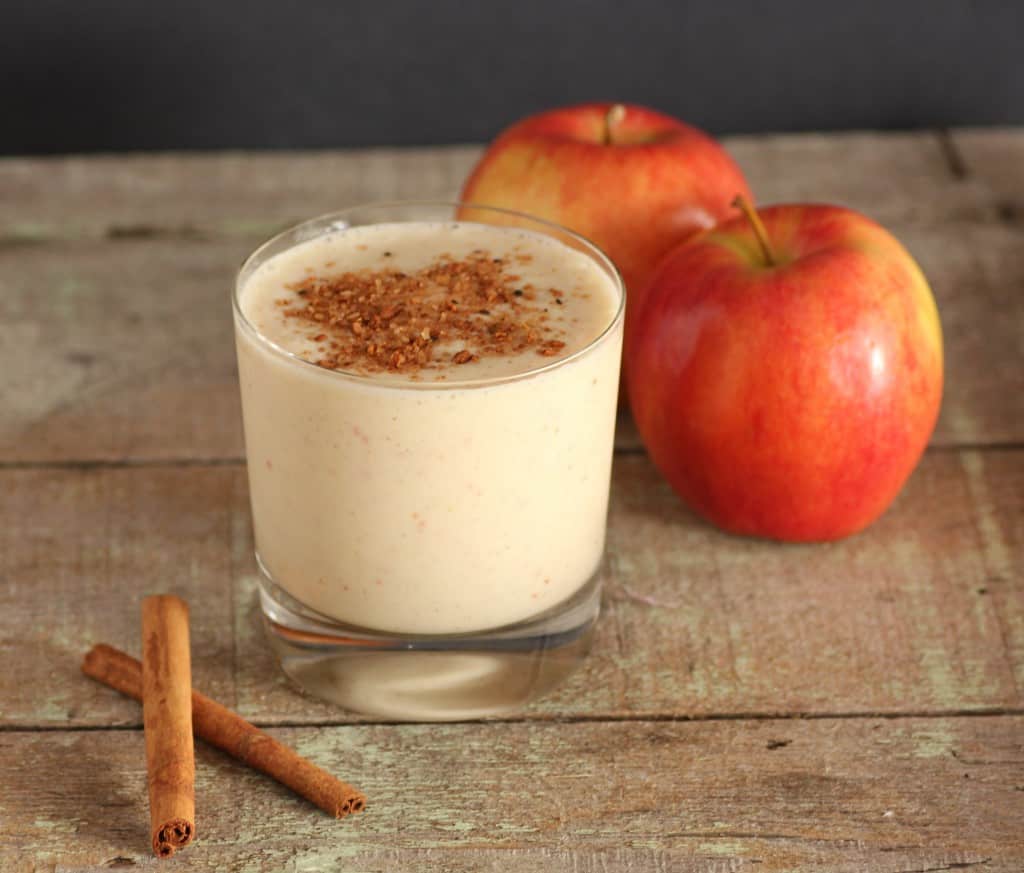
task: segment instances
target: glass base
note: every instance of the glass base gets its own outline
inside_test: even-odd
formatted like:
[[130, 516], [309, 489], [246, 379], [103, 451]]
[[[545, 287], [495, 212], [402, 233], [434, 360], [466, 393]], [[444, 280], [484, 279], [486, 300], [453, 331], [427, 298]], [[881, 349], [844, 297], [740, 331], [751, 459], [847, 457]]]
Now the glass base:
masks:
[[454, 635], [409, 635], [379, 632], [338, 623], [304, 606], [276, 585], [261, 563], [260, 598], [266, 632], [284, 673], [304, 691], [355, 712], [404, 721], [454, 721], [512, 712], [558, 685], [578, 666], [588, 652], [600, 605], [602, 568], [569, 600], [527, 621], [487, 631]]

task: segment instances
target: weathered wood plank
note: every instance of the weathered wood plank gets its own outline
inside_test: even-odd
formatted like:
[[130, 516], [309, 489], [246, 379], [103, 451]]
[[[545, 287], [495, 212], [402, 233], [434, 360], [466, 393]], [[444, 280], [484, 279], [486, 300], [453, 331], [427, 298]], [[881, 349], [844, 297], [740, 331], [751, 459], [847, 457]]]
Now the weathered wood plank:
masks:
[[155, 241], [114, 246], [93, 243], [71, 246], [0, 249], [0, 459], [24, 461], [90, 459], [239, 457], [242, 453], [240, 415], [229, 297], [235, 269], [249, 246], [238, 241], [215, 244]]
[[364, 202], [404, 199], [454, 199], [464, 177], [482, 149], [476, 146], [419, 149], [386, 148], [337, 152], [297, 152], [125, 155], [55, 158], [0, 158], [0, 238], [10, 244], [32, 244], [64, 239], [122, 239], [168, 236], [189, 239], [229, 236], [252, 240], [272, 234], [297, 221]]
[[[971, 867], [986, 871], [1019, 871], [1024, 863], [1024, 717], [946, 719], [502, 724], [463, 726], [376, 726], [277, 729], [281, 739], [367, 790], [368, 811], [338, 824], [281, 788], [202, 745], [197, 750], [197, 842], [175, 861], [196, 869], [294, 870], [443, 870], [716, 871], [921, 871]], [[119, 863], [149, 867], [143, 737], [135, 730], [1, 734], [3, 759], [21, 763], [7, 772], [0, 804], [4, 821], [0, 866], [11, 871]]]
[[955, 177], [939, 134], [928, 131], [910, 132], [862, 132], [759, 135], [727, 138], [726, 145], [744, 171], [760, 204], [787, 202], [828, 202], [859, 210], [894, 230], [911, 225], [924, 226], [968, 220], [991, 220], [993, 210], [985, 188]]
[[986, 185], [1002, 220], [1018, 223], [1024, 222], [1024, 130], [1019, 129], [966, 129], [953, 131], [951, 135], [955, 150], [963, 163], [963, 169], [969, 179]]
[[[174, 235], [190, 238], [209, 236], [262, 236], [296, 220], [358, 203], [377, 200], [455, 197], [483, 146], [356, 150], [332, 152], [165, 154], [0, 159], [0, 238], [14, 244], [66, 239]], [[991, 214], [983, 191], [966, 182], [953, 183], [948, 157], [937, 134], [924, 131], [905, 133], [828, 133], [763, 135], [725, 138], [723, 142], [740, 164], [761, 202], [800, 201], [836, 202], [860, 209], [884, 222], [926, 222]], [[968, 135], [984, 143], [990, 134], [979, 130]]]
[[[248, 518], [240, 514], [246, 497], [235, 494], [244, 483], [238, 467], [180, 469], [5, 472], [0, 478], [0, 611], [0, 649], [17, 657], [0, 681], [0, 711], [3, 723], [16, 723], [31, 709], [39, 710], [40, 723], [117, 724], [129, 709], [119, 704], [113, 708], [90, 692], [83, 696], [78, 668], [88, 642], [115, 638], [138, 654], [141, 597], [163, 591], [180, 593], [193, 605], [191, 638], [194, 682], [227, 703], [235, 699], [231, 662], [234, 654], [233, 577], [251, 569], [251, 556], [238, 554], [235, 538], [239, 528], [248, 536]], [[236, 559], [244, 558], [244, 567], [236, 567]]]
[[[609, 534], [615, 576], [611, 586], [613, 600], [586, 677], [541, 705], [553, 715], [577, 697], [584, 710], [635, 713], [669, 711], [679, 715], [724, 712], [892, 712], [958, 708], [1024, 704], [1024, 582], [1019, 569], [1024, 558], [1024, 452], [958, 453], [929, 453], [892, 509], [869, 530], [845, 542], [816, 546], [787, 546], [727, 536], [696, 520], [645, 462], [618, 465]], [[654, 598], [650, 607], [635, 596]]]
[[[1024, 695], [1024, 451], [930, 452], [893, 509], [867, 532], [846, 542], [816, 547], [789, 547], [726, 536], [701, 523], [682, 506], [642, 455], [618, 456], [614, 474], [609, 539], [613, 573], [593, 654], [564, 688], [525, 711], [524, 718], [708, 716], [716, 715], [952, 712], [1021, 707]], [[91, 643], [104, 640], [137, 653], [139, 597], [162, 589], [179, 593], [193, 604], [193, 662], [197, 686], [261, 723], [338, 722], [355, 717], [294, 693], [275, 668], [260, 627], [243, 468], [219, 466], [74, 470], [7, 470], [0, 477], [0, 648], [21, 654], [16, 669], [0, 672], [0, 724], [11, 726], [138, 725], [138, 708], [78, 675], [78, 660]]]
[[[444, 196], [454, 190], [477, 151], [459, 148], [331, 154], [107, 157], [0, 161], [0, 225], [6, 227], [8, 245], [0, 248], [0, 341], [5, 415], [0, 424], [0, 460], [238, 457], [242, 453], [226, 297], [235, 267], [256, 239], [282, 223], [350, 201], [396, 196], [395, 186], [410, 185], [416, 196]], [[765, 200], [811, 198], [845, 202], [897, 223], [894, 229], [917, 255], [935, 287], [947, 333], [949, 384], [936, 444], [1020, 441], [1024, 436], [1024, 410], [1003, 398], [1021, 393], [1024, 265], [1018, 256], [1020, 236], [1012, 226], [986, 220], [975, 189], [952, 180], [936, 136], [925, 134], [742, 137], [730, 143]], [[108, 244], [10, 245], [34, 237], [42, 238], [102, 237]], [[627, 420], [620, 429], [620, 446], [637, 447], [638, 439]], [[943, 207], [921, 199], [930, 190], [951, 200]], [[204, 236], [232, 238], [213, 244]]]
[[[81, 243], [56, 246], [0, 248], [0, 385], [4, 414], [0, 421], [0, 461], [55, 461], [73, 459], [238, 458], [243, 452], [228, 298], [235, 268], [250, 245], [240, 240], [210, 242], [167, 239], [116, 243]], [[908, 227], [902, 236], [929, 275], [938, 301], [946, 337], [946, 395], [934, 443], [940, 445], [1024, 442], [1024, 405], [1009, 400], [1024, 395], [1024, 263], [1019, 230], [1006, 224], [965, 223], [955, 228]], [[629, 421], [620, 427], [620, 448], [639, 446]]]

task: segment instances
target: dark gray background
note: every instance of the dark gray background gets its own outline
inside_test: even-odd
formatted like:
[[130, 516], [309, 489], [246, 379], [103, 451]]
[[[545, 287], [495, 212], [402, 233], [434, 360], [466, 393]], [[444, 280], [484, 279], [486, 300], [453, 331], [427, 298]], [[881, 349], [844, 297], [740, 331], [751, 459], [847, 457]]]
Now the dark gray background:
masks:
[[948, 0], [717, 2], [561, 2], [364, 0], [301, 3], [229, 0], [98, 2], [75, 0], [4, 0], [0, 14], [0, 154], [140, 149], [323, 147], [484, 141], [515, 118], [553, 105], [601, 98], [649, 104], [717, 133], [821, 129], [888, 128], [1024, 122], [1024, 5], [1013, 0]]

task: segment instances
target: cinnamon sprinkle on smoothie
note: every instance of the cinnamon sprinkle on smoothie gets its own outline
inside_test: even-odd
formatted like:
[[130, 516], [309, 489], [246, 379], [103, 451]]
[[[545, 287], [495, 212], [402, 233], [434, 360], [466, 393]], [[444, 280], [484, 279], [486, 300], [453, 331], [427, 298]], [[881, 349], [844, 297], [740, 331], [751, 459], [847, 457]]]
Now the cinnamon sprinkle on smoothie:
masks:
[[[505, 262], [483, 250], [475, 250], [459, 260], [444, 256], [411, 273], [389, 268], [360, 270], [327, 277], [311, 275], [289, 286], [296, 299], [284, 302], [284, 315], [320, 330], [313, 341], [327, 345], [313, 362], [325, 368], [369, 372], [387, 371], [408, 373], [453, 364], [464, 364], [488, 357], [505, 357], [535, 350], [538, 355], [551, 358], [565, 349], [564, 328], [552, 323], [549, 311], [515, 285], [523, 277], [505, 273]], [[550, 292], [560, 305], [563, 292], [552, 288]], [[386, 250], [381, 257], [392, 259], [393, 253]]]
[[325, 232], [267, 260], [247, 281], [238, 302], [253, 328], [279, 349], [325, 370], [370, 377], [387, 383], [473, 382], [516, 376], [545, 368], [586, 348], [612, 322], [619, 301], [612, 295], [601, 295], [608, 276], [592, 259], [553, 238], [523, 229], [459, 222], [395, 222]]

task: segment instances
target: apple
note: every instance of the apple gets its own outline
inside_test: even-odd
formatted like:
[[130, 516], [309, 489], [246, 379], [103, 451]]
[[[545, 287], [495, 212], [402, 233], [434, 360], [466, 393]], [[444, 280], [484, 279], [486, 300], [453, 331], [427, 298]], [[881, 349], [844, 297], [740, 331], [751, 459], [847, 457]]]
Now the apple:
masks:
[[[623, 276], [628, 290], [627, 319], [643, 305], [640, 298], [649, 274], [663, 255], [678, 242], [732, 214], [729, 206], [737, 192], [749, 196], [747, 185], [737, 165], [720, 145], [703, 132], [660, 112], [634, 105], [595, 103], [550, 110], [524, 119], [510, 126], [495, 139], [468, 177], [459, 198], [464, 202], [512, 209], [560, 224], [591, 240], [611, 258]], [[463, 209], [459, 217], [472, 217], [471, 210]]]
[[657, 268], [647, 289], [645, 305], [627, 329], [625, 363], [635, 423], [654, 463], [685, 502], [710, 521], [730, 532], [796, 542], [833, 540], [858, 532], [880, 516], [895, 498], [922, 455], [938, 416], [943, 384], [942, 334], [936, 306], [926, 279], [912, 257], [888, 231], [855, 211], [828, 205], [780, 205], [757, 212], [739, 197], [740, 214], [674, 249]]

